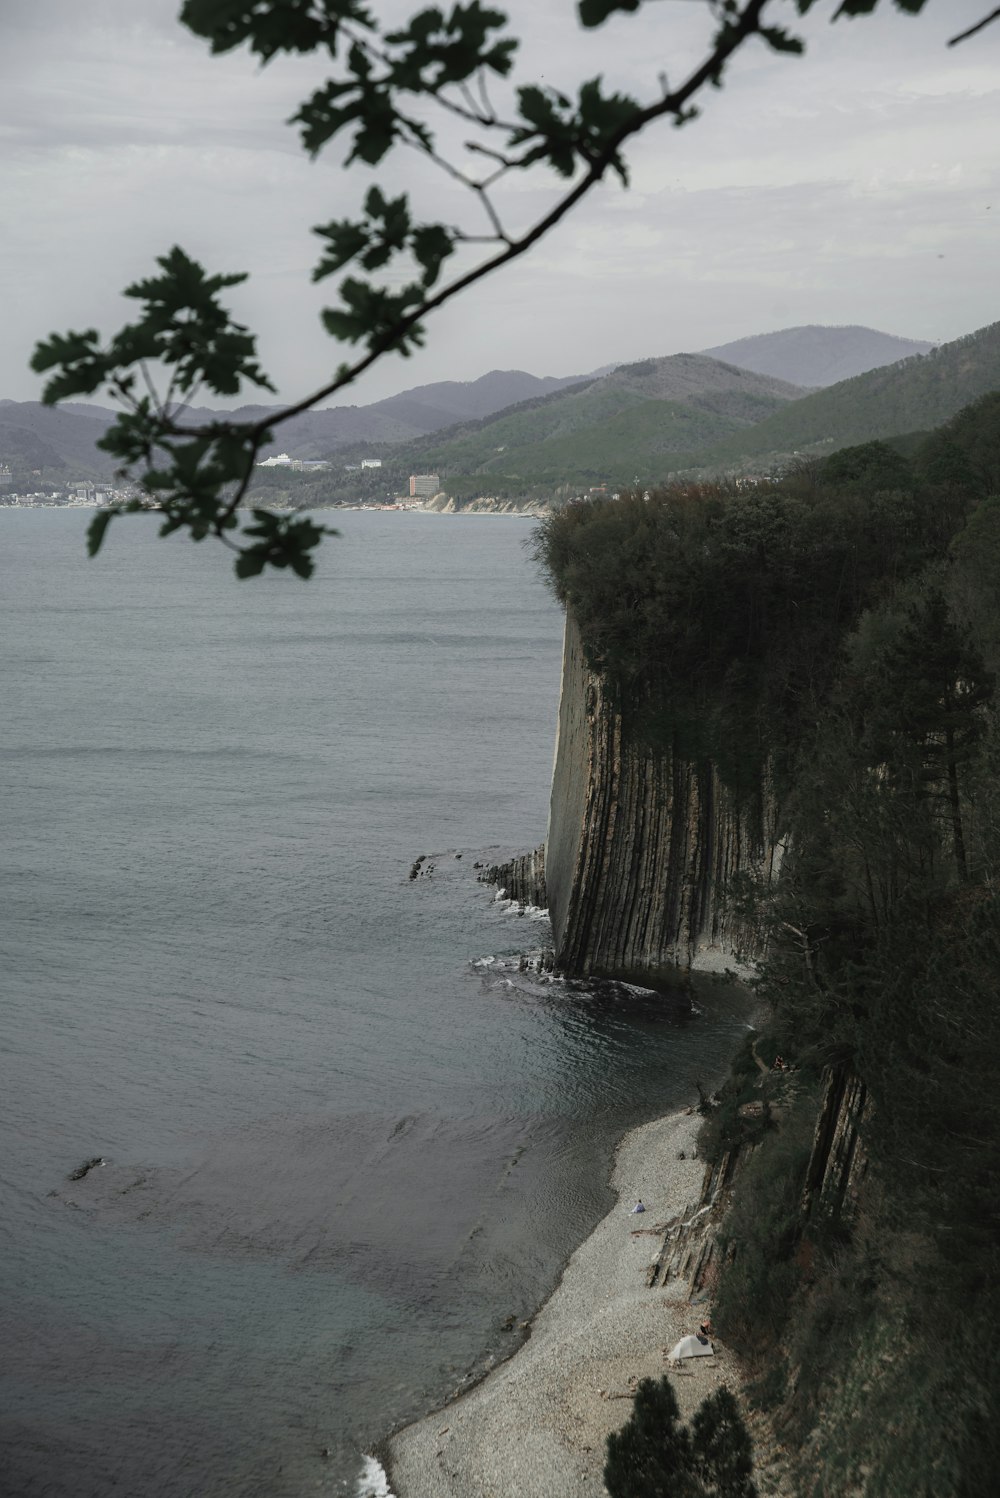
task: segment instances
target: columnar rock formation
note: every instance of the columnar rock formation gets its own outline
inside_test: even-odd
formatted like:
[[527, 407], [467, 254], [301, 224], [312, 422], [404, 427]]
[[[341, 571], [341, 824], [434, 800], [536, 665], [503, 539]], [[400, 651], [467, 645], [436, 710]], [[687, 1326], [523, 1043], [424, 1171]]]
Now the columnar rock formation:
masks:
[[545, 863], [545, 883], [558, 965], [567, 972], [648, 975], [669, 967], [711, 967], [753, 958], [760, 950], [761, 934], [745, 900], [737, 898], [743, 886], [759, 891], [776, 876], [782, 849], [775, 797], [762, 786], [750, 806], [740, 806], [709, 762], [693, 763], [651, 746], [629, 730], [615, 689], [587, 667], [576, 622], [567, 616], [562, 686]]
[[480, 875], [482, 882], [497, 886], [507, 899], [518, 901], [523, 906], [533, 906], [543, 909], [548, 905], [545, 878], [545, 844], [528, 853], [517, 856], [505, 863], [486, 867]]

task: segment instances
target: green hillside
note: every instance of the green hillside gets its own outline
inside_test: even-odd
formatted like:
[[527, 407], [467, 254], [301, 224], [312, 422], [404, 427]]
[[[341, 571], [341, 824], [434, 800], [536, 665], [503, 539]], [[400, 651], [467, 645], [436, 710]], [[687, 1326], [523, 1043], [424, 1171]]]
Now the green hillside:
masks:
[[532, 483], [603, 479], [621, 482], [664, 477], [694, 450], [716, 443], [765, 419], [797, 396], [796, 387], [697, 355], [679, 355], [626, 366], [582, 388], [570, 389], [407, 447], [414, 463], [449, 476], [502, 473]]
[[492, 491], [501, 480], [506, 491], [538, 485], [657, 482], [679, 471], [754, 466], [797, 453], [821, 456], [848, 446], [927, 432], [985, 394], [1000, 388], [1000, 326], [1000, 322], [927, 353], [882, 367], [797, 399], [796, 387], [700, 356], [680, 355], [622, 367], [584, 387], [561, 392], [407, 446], [399, 455], [417, 468], [439, 472], [456, 493]]
[[700, 466], [730, 464], [749, 458], [797, 452], [821, 452], [937, 426], [980, 397], [1000, 387], [1000, 322], [927, 353], [853, 378], [784, 406], [751, 429], [730, 435], [697, 456]]
[[57, 450], [47, 441], [29, 428], [0, 421], [0, 462], [9, 468], [13, 481], [23, 481], [35, 475], [50, 480], [62, 476], [67, 465]]

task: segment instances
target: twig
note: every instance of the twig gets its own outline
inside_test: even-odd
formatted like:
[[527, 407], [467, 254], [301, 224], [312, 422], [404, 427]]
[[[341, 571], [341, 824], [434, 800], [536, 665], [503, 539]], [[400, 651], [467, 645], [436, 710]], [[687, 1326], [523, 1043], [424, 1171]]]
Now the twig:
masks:
[[421, 303], [371, 344], [367, 353], [322, 387], [276, 414], [247, 428], [247, 435], [259, 441], [259, 433], [283, 423], [319, 404], [355, 381], [428, 314], [439, 309], [474, 284], [526, 253], [532, 246], [558, 225], [602, 178], [623, 144], [655, 120], [670, 115], [683, 119], [687, 104], [705, 85], [717, 79], [723, 66], [749, 37], [760, 32], [760, 17], [768, 0], [747, 0], [745, 7], [710, 54], [676, 92], [647, 107], [636, 110], [632, 118], [621, 125], [573, 188], [525, 234], [506, 245], [504, 249]]
[[973, 36], [1000, 18], [1000, 7], [997, 7], [994, 11], [966, 30], [949, 40], [948, 46], [954, 46]]

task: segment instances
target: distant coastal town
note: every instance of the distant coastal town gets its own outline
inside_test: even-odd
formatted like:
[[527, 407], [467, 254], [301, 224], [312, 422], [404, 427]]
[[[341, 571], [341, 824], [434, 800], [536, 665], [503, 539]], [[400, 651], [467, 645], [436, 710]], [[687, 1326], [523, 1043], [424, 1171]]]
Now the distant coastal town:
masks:
[[[104, 508], [126, 503], [140, 497], [142, 492], [134, 484], [115, 484], [85, 479], [70, 481], [62, 485], [14, 489], [11, 468], [0, 462], [0, 506], [16, 507]], [[438, 474], [411, 474], [408, 479], [408, 493], [396, 496], [389, 490], [381, 498], [360, 498], [356, 503], [340, 502], [340, 508], [387, 510], [419, 510], [441, 493], [441, 482]], [[332, 469], [331, 461], [294, 458], [285, 452], [263, 460], [256, 466], [261, 469], [313, 474]], [[272, 493], [262, 495], [258, 490], [248, 502], [271, 508], [297, 508], [290, 500]], [[382, 467], [382, 459], [365, 459], [359, 464], [344, 465], [344, 472], [379, 471]], [[33, 479], [41, 481], [41, 471], [29, 475]]]

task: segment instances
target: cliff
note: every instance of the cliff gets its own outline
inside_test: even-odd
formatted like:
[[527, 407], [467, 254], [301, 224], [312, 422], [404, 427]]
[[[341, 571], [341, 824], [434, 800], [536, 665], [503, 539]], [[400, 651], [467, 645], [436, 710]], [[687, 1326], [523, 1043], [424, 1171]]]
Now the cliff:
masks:
[[586, 664], [579, 629], [567, 612], [562, 683], [545, 861], [545, 883], [558, 966], [568, 972], [643, 976], [673, 967], [719, 969], [751, 960], [760, 952], [761, 928], [739, 896], [749, 886], [759, 894], [777, 877], [782, 852], [779, 810], [770, 786], [761, 786], [751, 805], [740, 805], [710, 762], [693, 762], [649, 744], [630, 725], [616, 689]]
[[491, 496], [478, 496], [471, 498], [458, 498], [443, 492], [425, 501], [423, 509], [429, 512], [447, 514], [518, 514], [538, 517], [550, 513], [552, 507], [547, 501], [529, 498], [508, 499]]
[[558, 962], [567, 972], [633, 975], [654, 985], [659, 970], [754, 958], [760, 1029], [748, 1034], [719, 1093], [704, 1099], [699, 1151], [708, 1166], [702, 1206], [667, 1231], [656, 1273], [683, 1273], [708, 1298], [718, 1337], [745, 1360], [755, 1402], [776, 1419], [801, 1498], [857, 1493], [859, 1498], [960, 1497], [992, 1490], [1000, 1457], [1000, 1355], [982, 1329], [1000, 1320], [1000, 1130], [998, 964], [1000, 957], [1000, 722], [995, 621], [1000, 538], [993, 466], [998, 396], [990, 396], [928, 439], [912, 462], [875, 443], [769, 486], [689, 487], [570, 507], [541, 525], [536, 553], [568, 615], [556, 759], [544, 870]]

